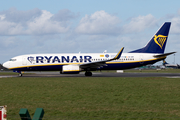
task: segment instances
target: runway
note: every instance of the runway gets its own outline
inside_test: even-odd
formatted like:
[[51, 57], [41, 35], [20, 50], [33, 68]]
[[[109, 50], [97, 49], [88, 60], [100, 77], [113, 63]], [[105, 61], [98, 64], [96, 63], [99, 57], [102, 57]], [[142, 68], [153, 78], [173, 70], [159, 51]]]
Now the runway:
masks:
[[[163, 77], [176, 78], [180, 78], [180, 73], [157, 73], [159, 72], [155, 73], [122, 73], [106, 72], [94, 72], [92, 76], [89, 77]], [[88, 77], [83, 74], [85, 73], [75, 74], [59, 74], [59, 72], [27, 72], [29, 73], [33, 73], [31, 74], [23, 74], [22, 78], [23, 77]], [[0, 78], [11, 77], [18, 77], [18, 73], [17, 75], [12, 75], [0, 76]]]

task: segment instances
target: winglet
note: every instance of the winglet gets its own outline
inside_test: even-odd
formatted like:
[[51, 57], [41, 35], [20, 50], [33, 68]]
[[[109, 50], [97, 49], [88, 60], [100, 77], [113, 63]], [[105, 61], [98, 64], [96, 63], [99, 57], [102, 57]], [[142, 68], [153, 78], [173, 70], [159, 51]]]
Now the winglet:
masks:
[[122, 48], [113, 59], [110, 60], [115, 60], [120, 58], [124, 48], [123, 46]]

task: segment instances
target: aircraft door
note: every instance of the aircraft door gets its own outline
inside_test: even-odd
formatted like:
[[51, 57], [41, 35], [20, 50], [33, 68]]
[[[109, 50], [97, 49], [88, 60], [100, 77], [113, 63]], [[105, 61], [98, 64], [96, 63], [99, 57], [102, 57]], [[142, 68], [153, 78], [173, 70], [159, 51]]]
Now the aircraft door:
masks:
[[22, 57], [22, 65], [27, 65], [27, 57]]

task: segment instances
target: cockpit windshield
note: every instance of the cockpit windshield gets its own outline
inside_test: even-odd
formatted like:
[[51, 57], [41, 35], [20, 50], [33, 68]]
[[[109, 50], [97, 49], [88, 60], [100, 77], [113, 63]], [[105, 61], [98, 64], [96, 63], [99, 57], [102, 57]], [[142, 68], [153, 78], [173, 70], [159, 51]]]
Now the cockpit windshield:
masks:
[[8, 61], [16, 61], [16, 59], [11, 59]]

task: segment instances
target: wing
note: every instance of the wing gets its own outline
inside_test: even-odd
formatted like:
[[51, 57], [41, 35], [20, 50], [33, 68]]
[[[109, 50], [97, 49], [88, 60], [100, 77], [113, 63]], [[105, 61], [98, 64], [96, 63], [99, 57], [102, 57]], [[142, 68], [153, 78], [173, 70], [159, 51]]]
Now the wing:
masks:
[[98, 68], [102, 66], [106, 66], [106, 62], [118, 59], [120, 58], [124, 48], [124, 46], [117, 54], [114, 58], [107, 60], [99, 61], [87, 63], [84, 63], [79, 65], [81, 69], [92, 68]]

